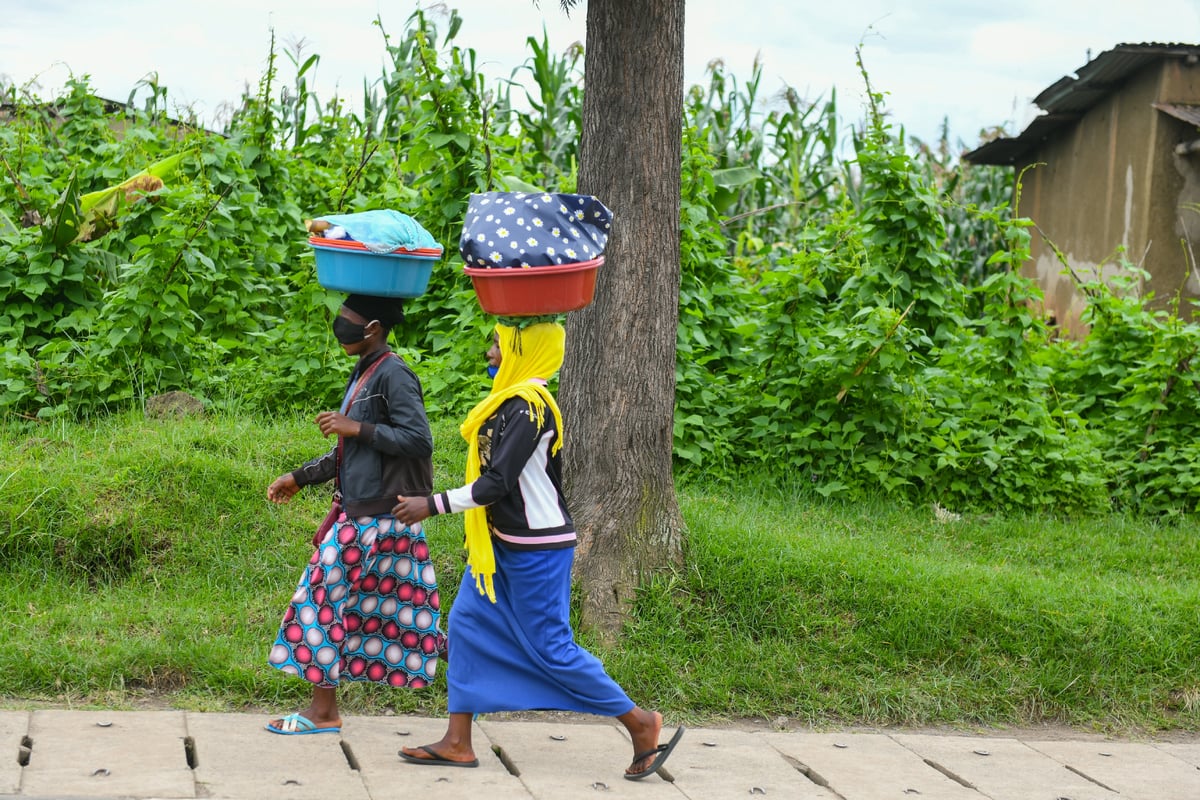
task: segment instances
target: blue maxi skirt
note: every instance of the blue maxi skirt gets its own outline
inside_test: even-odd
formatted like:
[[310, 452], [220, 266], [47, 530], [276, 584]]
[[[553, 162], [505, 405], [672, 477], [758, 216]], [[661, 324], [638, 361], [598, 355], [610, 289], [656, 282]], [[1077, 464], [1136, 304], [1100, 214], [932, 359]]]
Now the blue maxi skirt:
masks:
[[574, 548], [532, 551], [514, 550], [493, 539], [497, 570], [494, 580], [496, 604], [480, 593], [470, 569], [466, 569], [449, 616], [450, 658], [446, 668], [449, 713], [479, 713], [527, 710], [564, 710], [612, 717], [624, 714], [636, 706], [609, 676], [598, 659], [575, 642], [569, 619], [570, 588]]

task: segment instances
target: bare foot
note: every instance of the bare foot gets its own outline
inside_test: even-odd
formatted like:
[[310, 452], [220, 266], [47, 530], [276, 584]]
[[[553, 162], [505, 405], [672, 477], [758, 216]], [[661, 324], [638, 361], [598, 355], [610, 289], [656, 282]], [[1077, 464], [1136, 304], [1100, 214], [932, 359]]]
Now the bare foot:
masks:
[[648, 753], [641, 758], [632, 763], [626, 770], [626, 774], [633, 774], [641, 772], [648, 768], [658, 753], [657, 749], [663, 725], [663, 716], [658, 712], [647, 712], [647, 716], [641, 719], [642, 724], [638, 727], [637, 731], [631, 729], [630, 733], [634, 749], [635, 759], [639, 754]]

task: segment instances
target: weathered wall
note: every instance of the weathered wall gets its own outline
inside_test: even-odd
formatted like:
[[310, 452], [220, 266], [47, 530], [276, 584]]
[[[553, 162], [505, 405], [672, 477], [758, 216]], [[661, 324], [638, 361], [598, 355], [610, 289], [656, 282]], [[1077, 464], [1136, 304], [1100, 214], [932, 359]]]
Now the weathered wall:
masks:
[[[1173, 152], [1178, 141], [1200, 136], [1196, 129], [1153, 108], [1155, 102], [1200, 104], [1200, 69], [1181, 60], [1169, 60], [1140, 71], [1090, 110], [1074, 125], [1038, 148], [1016, 171], [1019, 177], [1025, 169], [1018, 213], [1034, 220], [1042, 234], [1061, 251], [1062, 259], [1041, 236], [1035, 236], [1026, 273], [1036, 277], [1045, 294], [1045, 313], [1056, 320], [1065, 335], [1082, 336], [1087, 330], [1080, 317], [1085, 305], [1077, 282], [1113, 277], [1125, 260], [1148, 270], [1151, 278], [1137, 286], [1139, 293], [1154, 292], [1156, 307], [1170, 303], [1181, 289], [1190, 297], [1200, 297], [1200, 283], [1195, 282], [1179, 241], [1187, 229], [1198, 234], [1195, 240], [1200, 247], [1200, 214], [1180, 206], [1200, 199], [1200, 177], [1193, 173], [1200, 162], [1200, 152], [1185, 162]], [[1064, 258], [1074, 276], [1065, 271]]]
[[[1184, 295], [1189, 298], [1200, 297], [1200, 273], [1197, 269], [1196, 259], [1200, 257], [1200, 151], [1184, 154], [1173, 154], [1172, 163], [1181, 183], [1178, 193], [1178, 205], [1174, 222], [1174, 234], [1181, 243], [1181, 259], [1191, 268], [1187, 270]], [[1200, 131], [1177, 121], [1177, 126], [1180, 130], [1180, 143], [1200, 141]]]
[[[1198, 316], [1193, 300], [1200, 299], [1200, 273], [1196, 268], [1196, 259], [1200, 254], [1200, 149], [1182, 153], [1176, 152], [1177, 148], [1200, 142], [1200, 128], [1160, 112], [1156, 151], [1164, 154], [1161, 189], [1156, 193], [1162, 197], [1164, 206], [1173, 199], [1173, 207], [1163, 209], [1163, 236], [1174, 244], [1171, 262], [1176, 268], [1172, 271], [1165, 271], [1162, 285], [1155, 285], [1156, 296], [1163, 300], [1178, 292], [1181, 296], [1180, 312], [1194, 318]], [[1164, 64], [1160, 102], [1175, 104], [1194, 104], [1200, 101], [1200, 65], [1174, 60]]]

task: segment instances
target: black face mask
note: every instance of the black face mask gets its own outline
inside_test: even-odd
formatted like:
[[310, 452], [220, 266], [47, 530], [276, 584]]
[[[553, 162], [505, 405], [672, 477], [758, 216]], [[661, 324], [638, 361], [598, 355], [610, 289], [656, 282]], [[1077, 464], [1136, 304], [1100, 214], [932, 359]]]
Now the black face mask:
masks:
[[332, 326], [333, 333], [338, 342], [345, 345], [351, 345], [364, 341], [366, 337], [366, 325], [357, 325], [339, 316], [334, 319]]

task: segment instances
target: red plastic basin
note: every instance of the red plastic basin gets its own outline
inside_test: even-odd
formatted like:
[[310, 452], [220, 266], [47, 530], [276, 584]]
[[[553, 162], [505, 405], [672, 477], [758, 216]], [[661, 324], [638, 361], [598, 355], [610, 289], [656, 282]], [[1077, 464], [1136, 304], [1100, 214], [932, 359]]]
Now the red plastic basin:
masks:
[[480, 268], [464, 267], [464, 271], [470, 278], [481, 306], [485, 312], [499, 316], [535, 316], [569, 312], [583, 308], [592, 303], [598, 268], [605, 262], [603, 256], [592, 260], [561, 265], [539, 266], [524, 268]]

